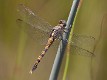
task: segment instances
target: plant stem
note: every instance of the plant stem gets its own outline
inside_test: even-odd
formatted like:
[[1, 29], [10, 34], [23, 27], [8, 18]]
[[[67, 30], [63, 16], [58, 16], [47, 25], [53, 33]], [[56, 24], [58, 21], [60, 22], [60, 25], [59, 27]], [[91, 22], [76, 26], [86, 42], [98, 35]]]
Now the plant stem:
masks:
[[77, 9], [78, 5], [80, 0], [74, 0], [71, 8], [67, 22], [67, 26], [66, 27], [68, 32], [63, 34], [63, 40], [60, 41], [62, 42], [60, 42], [58, 50], [56, 56], [53, 66], [50, 76], [49, 80], [57, 80], [58, 75], [61, 64], [63, 57], [66, 47], [67, 43], [66, 38], [68, 40], [69, 35], [71, 30], [71, 28], [73, 24], [74, 19]]
[[67, 50], [66, 55], [66, 59], [64, 72], [62, 80], [66, 80], [67, 76], [68, 69], [70, 57], [70, 50], [71, 46], [70, 48], [71, 44], [70, 46], [72, 37], [73, 34], [73, 31], [76, 19], [78, 13], [82, 2], [82, 0], [80, 0], [77, 10], [73, 23], [71, 31], [69, 37], [67, 47], [67, 48], [66, 52]]

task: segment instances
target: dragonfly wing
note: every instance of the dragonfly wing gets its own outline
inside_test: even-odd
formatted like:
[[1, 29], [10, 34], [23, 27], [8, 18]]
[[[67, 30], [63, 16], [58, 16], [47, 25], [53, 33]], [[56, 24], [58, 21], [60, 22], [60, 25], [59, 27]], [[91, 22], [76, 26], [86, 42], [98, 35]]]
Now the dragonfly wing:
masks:
[[24, 20], [27, 24], [31, 25], [31, 27], [39, 29], [45, 32], [49, 32], [51, 29], [52, 28], [50, 24], [41, 18], [37, 16], [37, 15], [32, 12], [32, 10], [27, 7], [23, 4], [19, 4], [18, 7], [18, 11], [23, 21]]
[[73, 34], [71, 42], [71, 51], [75, 51], [71, 53], [75, 54], [74, 53], [81, 55], [90, 56], [94, 55], [93, 51], [94, 53], [95, 39], [95, 38], [91, 36], [81, 35], [79, 35]]
[[[19, 29], [24, 30], [24, 32], [28, 34], [28, 37], [30, 37], [36, 41], [36, 42], [40, 42], [40, 43], [44, 42], [44, 40], [48, 40], [49, 34], [48, 32], [45, 32], [37, 28], [33, 27], [29, 24], [20, 19], [17, 19], [16, 21], [18, 25]], [[47, 41], [45, 41], [45, 42], [46, 42]]]

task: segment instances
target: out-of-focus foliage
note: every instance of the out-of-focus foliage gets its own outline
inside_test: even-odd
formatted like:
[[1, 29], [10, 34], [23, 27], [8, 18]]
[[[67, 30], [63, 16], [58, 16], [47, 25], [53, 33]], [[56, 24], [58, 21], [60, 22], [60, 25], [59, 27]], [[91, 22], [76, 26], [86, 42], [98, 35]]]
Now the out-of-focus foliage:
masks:
[[[18, 28], [18, 26], [16, 22], [16, 19], [20, 17], [17, 11], [17, 4], [22, 3], [26, 5], [30, 8], [41, 17], [45, 19], [47, 21], [54, 26], [55, 25], [57, 24], [60, 19], [67, 19], [71, 5], [72, 5], [72, 0], [0, 0], [0, 80], [29, 80], [35, 80], [33, 79], [42, 80], [48, 80], [50, 74], [54, 59], [57, 49], [58, 44], [53, 45], [48, 52], [39, 65], [37, 69], [34, 73], [33, 75], [29, 75], [29, 71], [31, 68], [35, 60], [35, 58], [37, 58], [41, 51], [44, 47], [44, 45], [41, 46], [38, 42], [37, 44], [36, 41], [31, 39], [28, 35]], [[70, 80], [90, 80], [90, 72], [91, 74], [91, 78], [93, 78], [93, 80], [105, 80], [107, 79], [106, 74], [107, 76], [107, 65], [106, 60], [107, 52], [106, 48], [107, 44], [106, 36], [107, 32], [106, 33], [107, 27], [107, 4], [106, 6], [107, 0], [83, 0], [82, 3], [81, 7], [78, 13], [74, 28], [74, 33], [83, 34], [92, 36], [96, 38], [96, 46], [94, 54], [95, 54], [95, 57], [89, 58], [91, 57], [88, 57], [73, 55], [70, 56], [70, 63], [69, 67], [70, 67], [68, 76]], [[62, 66], [61, 67], [59, 77], [58, 79], [61, 80], [62, 78], [63, 70], [65, 63], [65, 57], [64, 57]], [[92, 63], [91, 70], [90, 68], [90, 64]], [[38, 36], [40, 36], [39, 33]]]

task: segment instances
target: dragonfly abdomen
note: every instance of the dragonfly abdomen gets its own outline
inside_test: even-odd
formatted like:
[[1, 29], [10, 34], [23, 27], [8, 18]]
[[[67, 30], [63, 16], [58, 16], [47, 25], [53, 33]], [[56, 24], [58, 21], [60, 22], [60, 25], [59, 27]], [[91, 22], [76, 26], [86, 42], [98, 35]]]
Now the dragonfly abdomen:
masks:
[[39, 57], [37, 59], [31, 71], [30, 70], [31, 75], [33, 71], [37, 68], [38, 64], [44, 56], [49, 48], [52, 44], [54, 41], [54, 37], [50, 37], [48, 40], [48, 41], [44, 49], [41, 53]]

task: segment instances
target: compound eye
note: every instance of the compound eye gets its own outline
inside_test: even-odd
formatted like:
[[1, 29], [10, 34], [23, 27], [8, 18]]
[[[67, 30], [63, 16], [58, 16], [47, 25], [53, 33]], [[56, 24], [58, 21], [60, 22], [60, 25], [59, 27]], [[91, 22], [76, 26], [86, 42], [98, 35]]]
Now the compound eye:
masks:
[[60, 19], [59, 24], [62, 24], [62, 20], [61, 21]]

